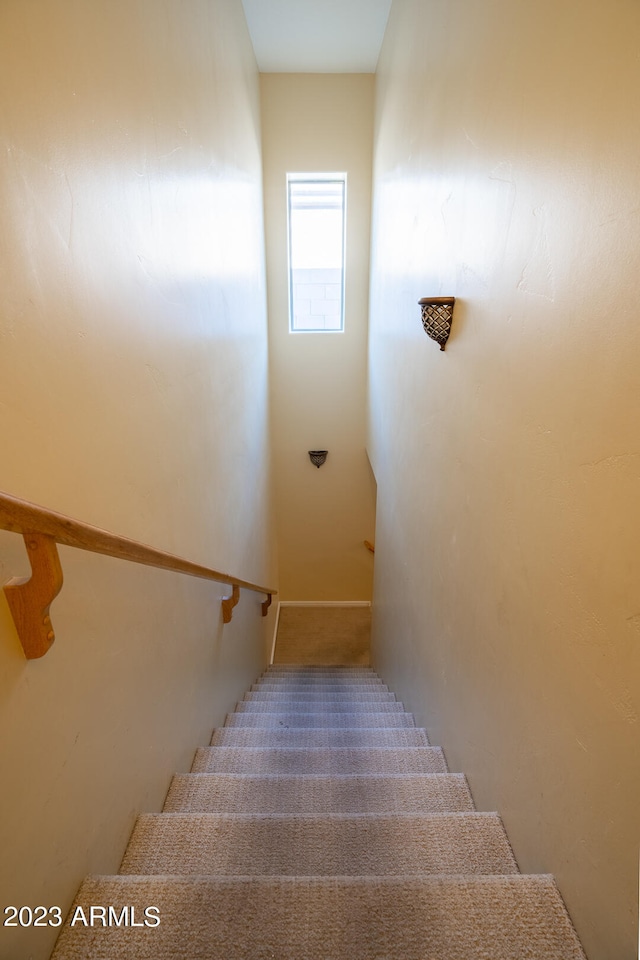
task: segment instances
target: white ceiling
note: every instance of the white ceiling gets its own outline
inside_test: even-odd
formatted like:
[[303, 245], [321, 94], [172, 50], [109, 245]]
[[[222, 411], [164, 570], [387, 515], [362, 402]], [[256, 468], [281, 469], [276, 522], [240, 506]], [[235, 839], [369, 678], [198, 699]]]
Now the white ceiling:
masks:
[[259, 70], [266, 73], [279, 72], [334, 73], [371, 73], [375, 71], [392, 0], [242, 0]]

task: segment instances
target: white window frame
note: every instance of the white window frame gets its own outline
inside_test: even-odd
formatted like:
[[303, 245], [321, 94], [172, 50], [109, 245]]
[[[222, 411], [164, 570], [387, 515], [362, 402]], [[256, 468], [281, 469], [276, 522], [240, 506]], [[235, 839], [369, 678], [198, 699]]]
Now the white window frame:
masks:
[[[294, 334], [315, 333], [331, 334], [344, 332], [345, 322], [345, 294], [346, 248], [347, 199], [347, 172], [302, 172], [300, 173], [287, 173], [286, 180], [287, 213], [288, 291], [289, 321], [289, 332]], [[290, 183], [340, 183], [342, 187], [342, 252], [340, 306], [340, 327], [321, 327], [313, 328], [296, 326], [294, 310], [294, 290], [292, 262], [292, 237], [291, 194]]]

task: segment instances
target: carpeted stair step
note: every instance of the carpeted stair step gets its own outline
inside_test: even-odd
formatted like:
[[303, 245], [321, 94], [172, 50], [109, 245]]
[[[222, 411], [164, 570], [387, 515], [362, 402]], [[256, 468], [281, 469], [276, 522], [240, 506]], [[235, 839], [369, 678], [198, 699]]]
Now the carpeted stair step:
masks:
[[347, 692], [352, 691], [356, 693], [390, 693], [388, 686], [380, 681], [374, 682], [370, 681], [358, 683], [352, 681], [346, 682], [334, 681], [336, 682], [295, 682], [291, 680], [284, 680], [280, 682], [272, 681], [262, 681], [252, 684], [250, 692], [289, 692], [302, 693], [317, 692], [321, 693], [328, 692]]
[[350, 747], [355, 748], [403, 749], [409, 747], [428, 747], [429, 743], [426, 731], [421, 728], [386, 728], [366, 727], [351, 729], [345, 729], [341, 727], [323, 728], [274, 728], [270, 729], [235, 727], [222, 727], [214, 730], [210, 746], [225, 746], [305, 748], [319, 748], [327, 750]]
[[310, 682], [335, 682], [336, 679], [340, 681], [354, 681], [359, 683], [370, 680], [374, 682], [381, 682], [379, 677], [371, 668], [359, 668], [337, 667], [333, 668], [319, 667], [292, 667], [281, 666], [277, 668], [271, 668], [263, 673], [261, 679], [270, 679], [274, 678]]
[[173, 778], [164, 806], [164, 812], [203, 813], [276, 813], [292, 815], [347, 813], [421, 813], [474, 812], [474, 807], [465, 777], [461, 774], [414, 775], [407, 776], [351, 775], [334, 776], [260, 776], [229, 774], [183, 774]]
[[491, 813], [397, 814], [330, 814], [322, 816], [232, 815], [167, 813], [142, 815], [138, 818], [120, 870], [124, 874], [227, 875], [375, 876], [429, 874], [516, 874], [518, 870], [499, 816]]
[[155, 927], [65, 926], [52, 960], [254, 960], [586, 960], [551, 876], [384, 878], [235, 878], [119, 877], [85, 879], [74, 905], [111, 904], [118, 910], [135, 908], [136, 923], [143, 920], [145, 907], [157, 905], [161, 922]]
[[289, 687], [302, 687], [310, 690], [323, 688], [328, 686], [341, 688], [346, 691], [352, 688], [368, 688], [370, 692], [378, 692], [385, 689], [386, 685], [378, 678], [373, 675], [369, 677], [364, 676], [344, 678], [335, 675], [327, 674], [312, 676], [307, 676], [300, 674], [292, 674], [288, 676], [281, 675], [277, 676], [266, 675], [258, 679], [255, 683], [272, 686]]
[[340, 693], [387, 693], [391, 692], [386, 685], [381, 682], [342, 682], [330, 679], [320, 682], [306, 682], [301, 679], [283, 680], [277, 683], [274, 681], [257, 683], [252, 685], [252, 690], [264, 692], [281, 693], [290, 691], [300, 693], [321, 693], [333, 691]]
[[300, 673], [286, 674], [264, 674], [255, 681], [254, 685], [270, 685], [279, 686], [285, 684], [308, 687], [319, 686], [337, 686], [345, 688], [353, 687], [380, 688], [387, 688], [385, 683], [377, 674], [373, 673], [366, 675], [347, 676], [333, 674], [325, 675], [319, 674], [315, 675]]
[[350, 675], [363, 673], [377, 675], [373, 667], [367, 665], [331, 664], [308, 664], [282, 663], [274, 662], [265, 669], [264, 673], [279, 672], [302, 672], [306, 674], [325, 672], [335, 673], [343, 675]]
[[414, 774], [449, 773], [441, 747], [408, 748], [404, 750], [359, 748], [339, 748], [332, 750], [297, 748], [280, 748], [210, 747], [197, 749], [191, 772], [216, 773], [277, 774], [289, 775], [298, 774], [340, 775], [345, 774]]
[[244, 695], [242, 702], [267, 702], [279, 704], [284, 703], [288, 704], [297, 703], [321, 704], [334, 702], [339, 703], [374, 703], [397, 702], [397, 699], [393, 693], [385, 692], [363, 692], [317, 691], [301, 692], [286, 690], [275, 692], [252, 691]]
[[225, 726], [273, 728], [292, 727], [307, 728], [330, 727], [354, 728], [363, 727], [413, 728], [415, 724], [412, 715], [404, 712], [337, 712], [304, 712], [270, 713], [242, 711], [228, 714], [225, 720]]
[[342, 700], [296, 701], [270, 698], [266, 700], [243, 700], [238, 702], [235, 709], [235, 713], [257, 713], [280, 714], [292, 716], [321, 712], [339, 714], [389, 713], [406, 713], [403, 703], [396, 701], [358, 701], [348, 698]]

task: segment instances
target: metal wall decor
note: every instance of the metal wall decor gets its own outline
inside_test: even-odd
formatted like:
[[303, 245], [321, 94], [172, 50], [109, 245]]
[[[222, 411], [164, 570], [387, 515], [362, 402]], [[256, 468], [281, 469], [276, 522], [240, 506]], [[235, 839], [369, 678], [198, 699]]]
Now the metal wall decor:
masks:
[[428, 336], [440, 344], [440, 350], [444, 351], [451, 329], [453, 309], [455, 297], [429, 297], [418, 300], [421, 307], [421, 318], [424, 329]]
[[318, 468], [324, 464], [327, 457], [328, 451], [324, 450], [312, 450], [308, 452], [311, 462]]

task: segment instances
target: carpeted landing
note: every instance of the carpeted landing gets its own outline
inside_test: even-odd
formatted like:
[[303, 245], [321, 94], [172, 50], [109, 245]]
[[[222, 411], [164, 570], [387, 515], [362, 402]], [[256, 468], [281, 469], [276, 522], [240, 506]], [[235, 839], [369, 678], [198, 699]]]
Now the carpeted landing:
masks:
[[[370, 668], [270, 667], [211, 739], [211, 746], [197, 751], [191, 774], [175, 776], [162, 813], [139, 816], [118, 877], [89, 877], [82, 885], [51, 960], [430, 960], [584, 960], [584, 956], [552, 877], [520, 875], [498, 814], [476, 812], [463, 774], [449, 774], [444, 757]], [[91, 905], [108, 908], [93, 925], [71, 921], [80, 906], [88, 919]], [[145, 908], [158, 908], [149, 915], [151, 923], [145, 926]]]

